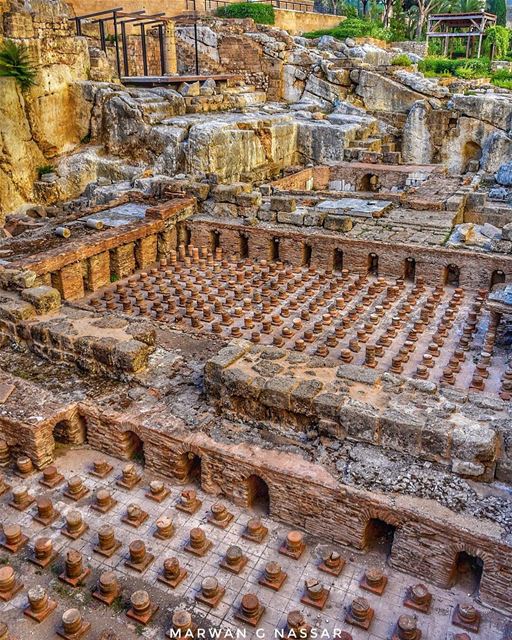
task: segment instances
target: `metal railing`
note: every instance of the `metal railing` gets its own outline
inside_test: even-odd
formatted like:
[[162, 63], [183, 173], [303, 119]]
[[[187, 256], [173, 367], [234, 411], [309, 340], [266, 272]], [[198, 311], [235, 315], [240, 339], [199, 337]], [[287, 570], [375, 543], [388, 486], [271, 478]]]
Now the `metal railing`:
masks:
[[[262, 0], [263, 3], [270, 4], [276, 8], [281, 9], [308, 12], [314, 12], [314, 4], [312, 0]], [[217, 8], [226, 6], [233, 3], [228, 0], [186, 0], [186, 9], [189, 11], [198, 11], [211, 12], [216, 10]]]

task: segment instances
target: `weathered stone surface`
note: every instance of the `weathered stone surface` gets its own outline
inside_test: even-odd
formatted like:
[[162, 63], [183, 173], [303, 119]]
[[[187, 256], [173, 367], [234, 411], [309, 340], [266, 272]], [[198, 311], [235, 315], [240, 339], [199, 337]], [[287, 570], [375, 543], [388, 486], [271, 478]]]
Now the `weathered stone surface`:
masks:
[[512, 186], [512, 162], [508, 162], [500, 166], [496, 175], [496, 181], [500, 184], [504, 186], [508, 187]]
[[431, 109], [426, 101], [422, 100], [415, 103], [410, 110], [403, 130], [402, 157], [404, 162], [416, 164], [427, 164], [432, 162], [433, 158], [433, 151], [431, 137], [427, 119], [428, 113]]
[[57, 289], [47, 286], [40, 286], [22, 290], [21, 297], [32, 305], [38, 313], [44, 313], [58, 309], [61, 303], [61, 297], [59, 292]]
[[417, 101], [423, 98], [421, 94], [395, 81], [372, 72], [361, 69], [351, 76], [357, 83], [356, 94], [361, 97], [364, 103], [365, 107], [371, 111], [381, 111], [401, 113], [407, 113]]

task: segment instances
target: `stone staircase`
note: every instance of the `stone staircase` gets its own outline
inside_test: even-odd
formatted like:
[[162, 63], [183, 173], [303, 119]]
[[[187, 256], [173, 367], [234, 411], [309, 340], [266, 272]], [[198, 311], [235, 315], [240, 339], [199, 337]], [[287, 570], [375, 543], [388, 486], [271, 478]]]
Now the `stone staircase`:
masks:
[[362, 128], [355, 140], [345, 150], [344, 159], [347, 161], [353, 161], [369, 163], [401, 164], [401, 154], [398, 149], [398, 145], [394, 136], [390, 134], [376, 134], [365, 137], [365, 130]]

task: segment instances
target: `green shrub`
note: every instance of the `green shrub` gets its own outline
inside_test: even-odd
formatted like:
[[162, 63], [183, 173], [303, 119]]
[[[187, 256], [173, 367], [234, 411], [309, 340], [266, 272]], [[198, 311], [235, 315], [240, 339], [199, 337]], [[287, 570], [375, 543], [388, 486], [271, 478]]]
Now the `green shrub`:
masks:
[[37, 174], [39, 179], [44, 175], [46, 174], [53, 173], [55, 169], [53, 165], [49, 164], [37, 167]]
[[398, 66], [404, 66], [408, 67], [412, 65], [411, 61], [408, 55], [404, 53], [402, 54], [396, 55], [391, 61], [391, 65]]
[[236, 18], [240, 19], [245, 18], [251, 18], [258, 24], [275, 24], [275, 14], [273, 6], [269, 4], [261, 3], [240, 2], [221, 7], [216, 10], [216, 15], [220, 17], [229, 18]]
[[492, 75], [491, 80], [492, 84], [501, 88], [512, 90], [512, 72], [506, 69], [502, 69], [497, 71]]
[[30, 59], [27, 48], [23, 44], [18, 44], [11, 40], [6, 40], [0, 48], [0, 77], [13, 77], [24, 91], [35, 84], [36, 71]]
[[334, 28], [316, 31], [303, 34], [306, 38], [318, 38], [322, 36], [327, 35], [343, 40], [347, 38], [368, 37], [385, 40], [390, 40], [390, 31], [383, 28], [380, 22], [359, 18], [347, 18]]
[[453, 59], [435, 56], [429, 56], [419, 63], [418, 67], [423, 73], [429, 77], [442, 76], [457, 76], [463, 78], [471, 79], [489, 76], [490, 63], [489, 59], [485, 58], [475, 59]]

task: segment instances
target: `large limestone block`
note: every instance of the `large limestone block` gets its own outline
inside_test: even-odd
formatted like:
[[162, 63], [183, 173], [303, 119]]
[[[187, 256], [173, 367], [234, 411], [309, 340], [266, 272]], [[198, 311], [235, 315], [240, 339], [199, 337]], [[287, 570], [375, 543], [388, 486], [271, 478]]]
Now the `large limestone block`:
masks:
[[431, 109], [427, 102], [423, 100], [415, 103], [409, 112], [403, 131], [402, 148], [402, 158], [405, 163], [418, 164], [428, 164], [432, 162], [433, 158], [433, 150], [428, 114]]
[[381, 75], [365, 70], [356, 70], [351, 73], [351, 79], [357, 82], [356, 94], [362, 98], [367, 109], [371, 111], [382, 111], [394, 113], [407, 113], [417, 101], [423, 99], [423, 95]]
[[27, 114], [34, 139], [46, 157], [50, 157], [71, 151], [79, 145], [81, 141], [88, 133], [89, 129], [92, 106], [85, 98], [80, 85], [75, 83], [69, 68], [64, 65], [54, 65], [49, 68], [44, 68], [41, 72], [41, 83], [26, 93]]
[[491, 93], [480, 95], [467, 95], [457, 94], [452, 97], [449, 107], [463, 115], [484, 121], [508, 133], [512, 130], [512, 101], [509, 95], [500, 95]]
[[197, 124], [190, 128], [188, 140], [185, 149], [187, 167], [189, 171], [207, 173], [211, 172], [216, 173], [223, 179], [231, 179], [238, 180], [243, 176], [259, 170], [264, 172], [274, 167], [282, 168], [293, 163], [296, 151], [297, 125], [289, 116], [277, 116], [263, 119], [257, 116], [253, 119], [246, 119], [229, 123], [223, 118]]
[[331, 162], [341, 162], [344, 158], [344, 151], [351, 141], [355, 139], [356, 133], [359, 128], [358, 124], [337, 125], [329, 124], [319, 121], [306, 121], [300, 123], [299, 128], [298, 140], [299, 148], [299, 155], [308, 161], [320, 164]]
[[24, 96], [17, 86], [14, 80], [7, 78], [0, 78], [0, 213], [4, 214], [9, 211], [14, 209], [32, 197], [32, 184], [37, 172], [37, 167], [45, 163], [45, 158], [33, 139], [29, 123], [26, 116]]

